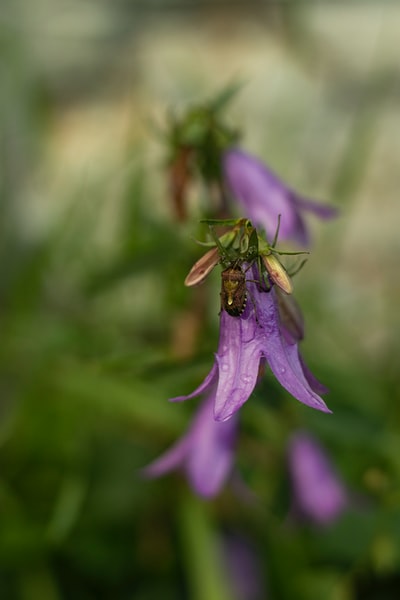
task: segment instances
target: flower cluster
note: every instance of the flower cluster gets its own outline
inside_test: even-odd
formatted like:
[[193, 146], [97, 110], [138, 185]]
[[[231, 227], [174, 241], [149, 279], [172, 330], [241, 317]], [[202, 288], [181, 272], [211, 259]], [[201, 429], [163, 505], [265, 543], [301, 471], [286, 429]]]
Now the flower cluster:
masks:
[[[280, 261], [280, 254], [275, 247], [277, 241], [288, 240], [306, 248], [310, 240], [303, 213], [310, 212], [323, 219], [334, 217], [337, 210], [303, 197], [288, 186], [262, 162], [237, 147], [238, 133], [221, 123], [220, 112], [230, 97], [229, 92], [205, 107], [191, 108], [183, 119], [173, 121], [170, 132], [170, 154], [169, 161], [171, 190], [178, 219], [186, 218], [185, 196], [189, 184], [197, 173], [210, 188], [219, 190], [220, 205], [216, 215], [232, 214], [238, 206], [246, 218], [208, 221], [213, 238], [211, 249], [195, 263], [185, 281], [188, 286], [199, 285], [217, 264], [222, 265], [220, 327], [218, 348], [210, 371], [201, 384], [190, 394], [172, 398], [173, 403], [201, 396], [202, 400], [186, 434], [164, 454], [143, 470], [147, 477], [156, 477], [178, 468], [183, 470], [196, 493], [205, 497], [216, 496], [232, 473], [239, 420], [239, 410], [251, 395], [259, 379], [260, 367], [266, 363], [280, 384], [295, 398], [307, 406], [327, 413], [331, 412], [321, 397], [327, 390], [308, 369], [299, 351], [299, 342], [304, 338], [303, 315], [291, 295], [292, 287], [290, 276]], [[214, 229], [215, 223], [231, 227], [218, 237]], [[266, 233], [267, 240], [258, 233], [257, 226]]]
[[[307, 367], [299, 351], [299, 343], [303, 336], [303, 325], [301, 312], [288, 292], [292, 289], [287, 283], [288, 277], [278, 258], [273, 254], [274, 248], [253, 235], [256, 231], [247, 220], [239, 220], [231, 231], [216, 239], [216, 246], [204, 255], [194, 266], [186, 279], [187, 286], [201, 283], [213, 267], [220, 261], [224, 266], [231, 264], [223, 272], [221, 298], [220, 331], [218, 348], [212, 368], [202, 383], [190, 394], [173, 398], [170, 401], [179, 402], [200, 396], [204, 398], [198, 409], [191, 426], [183, 438], [161, 457], [145, 469], [145, 474], [151, 477], [158, 476], [179, 467], [184, 469], [193, 488], [200, 495], [210, 497], [218, 493], [232, 471], [238, 425], [238, 411], [251, 395], [259, 377], [260, 364], [267, 363], [278, 381], [290, 394], [305, 405], [324, 412], [331, 412], [320, 395], [328, 391], [314, 376]], [[265, 268], [273, 263], [275, 269]]]

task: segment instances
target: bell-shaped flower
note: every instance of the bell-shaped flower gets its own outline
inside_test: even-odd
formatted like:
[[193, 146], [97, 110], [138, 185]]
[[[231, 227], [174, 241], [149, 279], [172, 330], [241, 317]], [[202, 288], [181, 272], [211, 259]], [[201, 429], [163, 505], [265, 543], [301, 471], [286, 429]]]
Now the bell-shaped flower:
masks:
[[344, 484], [336, 473], [328, 456], [319, 443], [310, 435], [304, 432], [298, 432], [291, 437], [288, 447], [288, 464], [293, 492], [293, 500], [292, 513], [318, 525], [328, 525], [338, 518], [349, 505], [349, 494]]
[[257, 382], [260, 362], [266, 360], [276, 378], [285, 389], [299, 401], [313, 408], [326, 412], [331, 412], [318, 394], [327, 391], [308, 370], [299, 354], [298, 345], [293, 337], [288, 341], [285, 336], [279, 311], [277, 293], [274, 286], [268, 291], [263, 290], [259, 280], [258, 269], [254, 267], [246, 271], [247, 299], [246, 307], [240, 316], [231, 316], [225, 310], [221, 310], [220, 319], [220, 332], [218, 349], [212, 369], [200, 386], [189, 395], [173, 398], [172, 401], [182, 401], [199, 395], [216, 387], [214, 415], [217, 421], [224, 421], [230, 418], [249, 398]]
[[203, 401], [200, 405], [186, 434], [159, 458], [143, 469], [143, 474], [149, 478], [158, 477], [176, 469], [182, 469], [185, 473], [192, 488], [199, 496], [210, 498], [218, 494], [225, 484], [232, 472], [238, 431], [238, 415], [226, 422], [221, 423], [214, 420], [213, 411], [215, 399], [215, 389]]
[[337, 216], [337, 209], [303, 197], [288, 186], [264, 164], [257, 158], [239, 149], [230, 149], [223, 154], [223, 173], [227, 186], [235, 200], [239, 203], [242, 212], [252, 221], [253, 225], [262, 227], [266, 232], [268, 238], [272, 240], [278, 227], [278, 219], [280, 215], [279, 232], [279, 240], [291, 240], [305, 247], [309, 246], [309, 233], [303, 218], [303, 212], [310, 212], [322, 219], [328, 219]]

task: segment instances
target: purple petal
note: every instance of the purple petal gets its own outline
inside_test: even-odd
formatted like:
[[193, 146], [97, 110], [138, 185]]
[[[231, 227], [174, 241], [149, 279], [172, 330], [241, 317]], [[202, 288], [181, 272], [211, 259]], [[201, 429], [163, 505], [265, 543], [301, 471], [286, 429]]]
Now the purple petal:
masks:
[[222, 311], [220, 321], [220, 338], [217, 359], [219, 370], [219, 376], [214, 413], [215, 419], [219, 421], [224, 421], [230, 418], [234, 412], [238, 410], [250, 396], [257, 382], [259, 364], [261, 356], [261, 346], [256, 337], [257, 324], [254, 311], [250, 309], [246, 318], [233, 317]]
[[330, 413], [330, 411], [323, 400], [313, 390], [305, 376], [300, 362], [297, 345], [290, 345], [285, 342], [279, 328], [279, 317], [274, 289], [267, 293], [260, 293], [255, 284], [252, 284], [252, 292], [256, 300], [257, 317], [260, 325], [261, 337], [263, 345], [263, 354], [266, 358], [275, 376], [285, 389], [301, 402], [313, 408]]
[[[298, 382], [300, 382], [308, 394], [312, 394], [313, 398], [311, 403], [298, 399], [308, 405], [324, 412], [330, 413], [332, 412], [326, 405], [306, 376], [304, 371], [302, 361], [301, 363], [297, 344], [295, 345], [288, 345], [284, 344], [288, 360], [292, 368], [293, 373], [296, 375]], [[323, 386], [323, 394], [328, 390]], [[317, 381], [314, 377], [314, 381], [317, 382]], [[298, 397], [294, 394], [293, 394], [296, 398]], [[310, 375], [312, 374], [308, 371]]]
[[338, 208], [329, 205], [325, 205], [313, 200], [307, 199], [293, 192], [291, 198], [293, 202], [300, 210], [304, 210], [312, 213], [318, 217], [322, 219], [329, 219], [338, 217], [339, 212]]
[[196, 422], [191, 433], [194, 437], [187, 460], [186, 467], [187, 474], [192, 487], [198, 494], [204, 497], [214, 497], [221, 489], [232, 470], [234, 458], [234, 451], [237, 437], [238, 421], [237, 416], [228, 422], [220, 423], [215, 421], [213, 416], [214, 394], [208, 401], [204, 403], [196, 418]]
[[238, 417], [230, 419], [227, 423], [216, 422], [213, 417], [213, 411], [215, 399], [215, 387], [213, 392], [201, 403], [189, 428], [183, 437], [160, 457], [142, 470], [143, 475], [150, 478], [161, 476], [172, 470], [180, 468], [184, 470], [192, 488], [198, 494], [207, 498], [214, 496], [220, 491], [232, 471], [237, 437], [238, 423]]
[[279, 239], [285, 239], [292, 237], [296, 219], [296, 212], [290, 199], [285, 185], [258, 159], [238, 149], [234, 149], [225, 153], [223, 161], [223, 168], [228, 186], [236, 200], [240, 203], [245, 214], [253, 223], [262, 226], [266, 231], [268, 239], [273, 239], [278, 225], [278, 218], [280, 214], [280, 222]]
[[305, 363], [303, 358], [299, 352], [299, 358], [304, 375], [309, 384], [315, 393], [320, 394], [324, 394], [329, 393], [329, 389], [323, 383], [318, 380], [310, 370]]
[[349, 501], [348, 494], [342, 482], [335, 472], [327, 455], [317, 441], [305, 433], [297, 433], [292, 438], [289, 444], [288, 451], [289, 466], [293, 485], [294, 497], [294, 508], [303, 516], [321, 525], [325, 525], [335, 520], [348, 505]]
[[187, 400], [198, 396], [209, 389], [213, 385], [216, 380], [218, 373], [218, 366], [216, 361], [215, 361], [209, 373], [200, 385], [191, 393], [187, 395], [175, 397], [169, 399], [170, 402], [179, 402]]
[[168, 472], [176, 469], [183, 464], [189, 446], [190, 440], [187, 436], [184, 436], [168, 450], [158, 458], [141, 470], [141, 472], [145, 477], [154, 478], [165, 474]]

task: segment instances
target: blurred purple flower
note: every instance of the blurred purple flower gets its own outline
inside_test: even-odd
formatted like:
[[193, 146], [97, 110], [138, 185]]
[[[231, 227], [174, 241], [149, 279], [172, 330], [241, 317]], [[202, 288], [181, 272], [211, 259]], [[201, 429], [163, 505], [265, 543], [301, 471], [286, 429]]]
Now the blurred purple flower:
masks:
[[349, 498], [347, 490], [335, 471], [325, 451], [313, 437], [306, 433], [298, 432], [292, 436], [288, 446], [288, 462], [293, 491], [293, 513], [318, 525], [327, 525], [336, 520], [347, 507], [349, 503]]
[[163, 475], [174, 469], [183, 468], [192, 488], [198, 495], [209, 498], [218, 494], [226, 482], [232, 471], [238, 430], [238, 416], [225, 423], [216, 422], [213, 417], [213, 409], [215, 398], [215, 392], [211, 392], [199, 407], [189, 428], [184, 436], [160, 457], [142, 470], [143, 474], [151, 478]]
[[306, 367], [299, 353], [298, 346], [294, 339], [287, 340], [282, 328], [278, 305], [277, 294], [273, 286], [269, 292], [260, 290], [257, 267], [247, 270], [250, 274], [246, 283], [249, 297], [246, 308], [240, 317], [232, 317], [223, 309], [220, 315], [220, 335], [218, 349], [213, 367], [207, 377], [191, 394], [170, 399], [175, 402], [193, 398], [216, 387], [214, 416], [217, 421], [224, 421], [230, 418], [248, 399], [257, 383], [260, 361], [265, 359], [277, 379], [285, 389], [301, 402], [313, 408], [326, 412], [331, 412], [318, 394], [326, 392], [326, 388], [319, 383]]
[[240, 205], [245, 215], [252, 221], [254, 225], [262, 227], [271, 241], [274, 237], [278, 224], [278, 216], [280, 216], [279, 240], [292, 240], [304, 247], [310, 246], [309, 234], [302, 215], [303, 211], [313, 213], [321, 219], [328, 219], [337, 216], [337, 209], [302, 197], [289, 187], [257, 158], [238, 149], [232, 149], [225, 152], [223, 159], [223, 172], [227, 185], [233, 196]]
[[229, 532], [224, 535], [222, 539], [223, 558], [227, 573], [227, 578], [231, 584], [233, 600], [259, 600], [267, 598], [265, 582], [265, 573], [262, 568], [259, 554], [251, 541], [240, 534]]

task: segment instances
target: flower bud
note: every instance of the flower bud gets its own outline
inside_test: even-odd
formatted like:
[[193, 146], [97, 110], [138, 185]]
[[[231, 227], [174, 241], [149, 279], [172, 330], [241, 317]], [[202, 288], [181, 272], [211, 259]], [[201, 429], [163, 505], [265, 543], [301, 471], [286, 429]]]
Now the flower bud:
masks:
[[204, 281], [204, 280], [214, 267], [218, 264], [219, 260], [219, 255], [218, 248], [214, 247], [202, 256], [193, 266], [187, 276], [185, 280], [185, 285], [189, 287], [193, 286], [198, 285]]
[[272, 254], [268, 254], [266, 255], [262, 255], [262, 259], [266, 269], [273, 283], [274, 283], [287, 294], [291, 294], [293, 290], [293, 287], [290, 279], [286, 271], [283, 266], [277, 258]]

